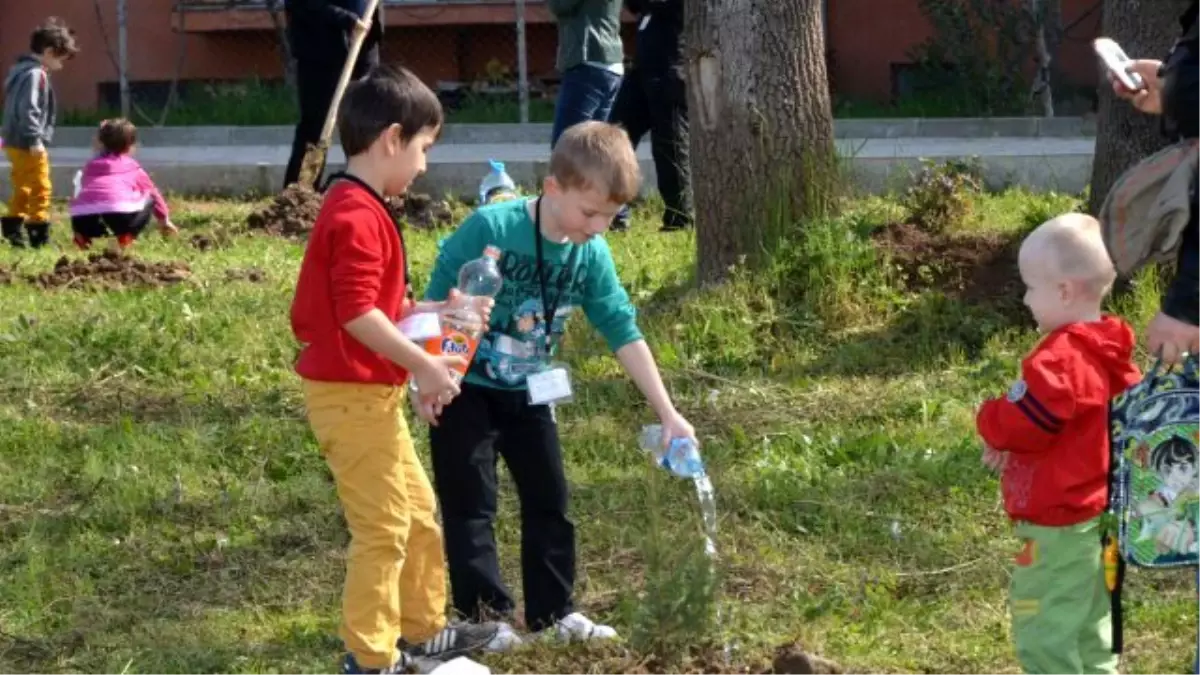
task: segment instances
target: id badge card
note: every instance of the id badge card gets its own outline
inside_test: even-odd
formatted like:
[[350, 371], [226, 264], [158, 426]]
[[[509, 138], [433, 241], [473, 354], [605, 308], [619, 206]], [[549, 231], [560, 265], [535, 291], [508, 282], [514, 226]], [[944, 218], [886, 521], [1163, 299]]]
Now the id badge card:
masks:
[[573, 397], [573, 392], [568, 369], [563, 364], [552, 364], [548, 369], [527, 376], [526, 381], [530, 405], [553, 405], [571, 401]]

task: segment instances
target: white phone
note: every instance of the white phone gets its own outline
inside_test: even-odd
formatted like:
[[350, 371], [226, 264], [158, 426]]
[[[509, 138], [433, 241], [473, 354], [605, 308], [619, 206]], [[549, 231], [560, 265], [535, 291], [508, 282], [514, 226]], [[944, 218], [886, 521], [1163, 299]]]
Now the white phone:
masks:
[[1133, 62], [1116, 42], [1109, 38], [1098, 38], [1093, 41], [1094, 50], [1110, 72], [1128, 89], [1132, 91], [1138, 91], [1144, 88], [1145, 84], [1141, 76], [1134, 72], [1130, 72], [1128, 68]]

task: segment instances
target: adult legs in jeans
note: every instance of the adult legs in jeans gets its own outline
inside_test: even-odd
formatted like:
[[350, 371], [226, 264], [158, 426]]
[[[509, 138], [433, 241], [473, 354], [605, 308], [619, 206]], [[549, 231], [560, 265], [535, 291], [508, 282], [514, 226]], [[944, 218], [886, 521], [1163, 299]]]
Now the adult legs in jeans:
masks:
[[555, 145], [558, 139], [566, 129], [581, 122], [592, 120], [607, 121], [622, 78], [620, 74], [599, 67], [582, 64], [569, 69], [563, 73], [556, 104], [551, 146]]
[[557, 430], [548, 406], [529, 406], [524, 391], [500, 391], [468, 384], [443, 414], [439, 426], [430, 430], [435, 483], [441, 505], [453, 601], [457, 611], [475, 620], [487, 613], [512, 614], [515, 604], [500, 574], [493, 525], [496, 512], [496, 474], [497, 452], [503, 456], [517, 486], [521, 507], [522, 531], [522, 569], [527, 625], [534, 631], [553, 626], [557, 620], [574, 611], [571, 598], [575, 579], [575, 537], [573, 524], [567, 519], [567, 488]]
[[[690, 171], [686, 90], [682, 75], [676, 67], [664, 72], [648, 71], [635, 67], [623, 81], [609, 120], [626, 128], [635, 148], [647, 132], [651, 133], [652, 152], [657, 176], [657, 185], [665, 205], [663, 229], [668, 231], [690, 227], [693, 221], [693, 206]], [[618, 215], [618, 220], [628, 221], [629, 212], [627, 207]]]

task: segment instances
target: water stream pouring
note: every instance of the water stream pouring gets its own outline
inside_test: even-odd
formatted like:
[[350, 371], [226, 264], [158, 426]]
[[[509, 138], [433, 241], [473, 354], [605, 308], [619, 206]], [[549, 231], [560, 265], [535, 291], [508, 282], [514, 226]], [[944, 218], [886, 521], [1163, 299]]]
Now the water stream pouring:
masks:
[[[639, 446], [652, 456], [658, 465], [677, 476], [693, 480], [703, 520], [705, 535], [705, 552], [715, 568], [717, 559], [717, 517], [714, 488], [707, 474], [696, 442], [685, 438], [674, 438], [664, 448], [661, 424], [643, 426], [639, 439]], [[731, 646], [722, 634], [723, 656], [726, 663], [731, 661]], [[719, 631], [724, 634], [719, 597], [716, 606], [716, 623]]]

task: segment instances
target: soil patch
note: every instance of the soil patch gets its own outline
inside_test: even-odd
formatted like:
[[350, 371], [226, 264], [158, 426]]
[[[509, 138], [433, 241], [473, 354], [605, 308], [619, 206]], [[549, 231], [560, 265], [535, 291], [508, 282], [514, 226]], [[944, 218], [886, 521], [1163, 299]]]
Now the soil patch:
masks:
[[[263, 209], [250, 215], [247, 220], [248, 227], [253, 230], [262, 230], [275, 235], [287, 237], [305, 237], [311, 230], [320, 211], [323, 196], [309, 187], [293, 184], [281, 192]], [[421, 229], [430, 229], [450, 224], [454, 217], [448, 201], [434, 199], [430, 195], [415, 193], [402, 198], [396, 197], [387, 199], [388, 210], [395, 222]], [[204, 250], [201, 245], [194, 236], [193, 245]]]
[[183, 261], [155, 262], [141, 260], [109, 251], [89, 255], [86, 259], [73, 260], [64, 256], [57, 261], [52, 271], [25, 277], [27, 281], [44, 289], [91, 287], [114, 289], [130, 287], [160, 287], [175, 284], [191, 277], [190, 267]]
[[190, 238], [189, 243], [192, 247], [202, 252], [207, 252], [228, 247], [231, 242], [229, 235], [219, 232], [208, 234], [197, 233]]
[[389, 209], [394, 219], [418, 229], [430, 229], [450, 225], [453, 220], [453, 213], [449, 203], [444, 200], [437, 200], [426, 194], [414, 193], [401, 198], [394, 198], [389, 201]]
[[724, 655], [717, 649], [698, 650], [679, 662], [664, 662], [659, 657], [639, 655], [616, 646], [587, 647], [586, 653], [574, 653], [574, 658], [535, 652], [525, 657], [504, 657], [498, 664], [500, 668], [517, 673], [557, 673], [565, 675], [581, 675], [589, 673], [622, 673], [628, 675], [661, 675], [672, 674], [705, 675], [849, 675], [854, 672], [831, 661], [804, 651], [802, 646], [795, 644], [778, 647], [770, 664], [755, 659], [739, 662], [735, 656], [732, 663], [726, 663]]
[[288, 237], [306, 236], [313, 226], [321, 208], [322, 196], [311, 188], [297, 183], [289, 186], [281, 192], [263, 209], [248, 216], [247, 225], [251, 230], [263, 230], [271, 234]]
[[874, 235], [874, 241], [904, 273], [906, 286], [912, 290], [936, 290], [971, 303], [987, 304], [1002, 308], [1020, 309], [1023, 286], [1017, 265], [1018, 239], [995, 234], [941, 235], [932, 234], [911, 223], [895, 223], [885, 227]]
[[265, 271], [257, 267], [249, 267], [245, 268], [231, 268], [227, 269], [225, 275], [227, 281], [247, 281], [253, 283], [260, 283], [266, 281], [267, 277]]

